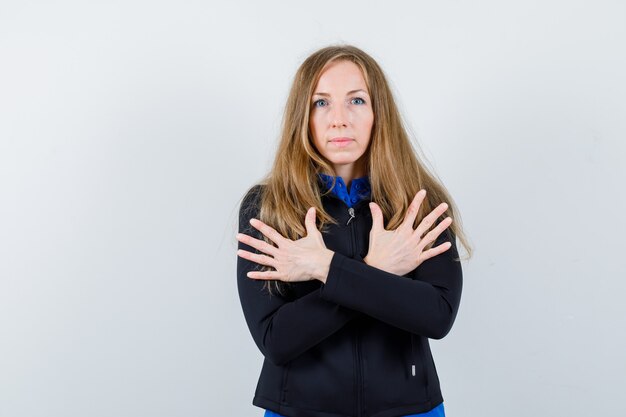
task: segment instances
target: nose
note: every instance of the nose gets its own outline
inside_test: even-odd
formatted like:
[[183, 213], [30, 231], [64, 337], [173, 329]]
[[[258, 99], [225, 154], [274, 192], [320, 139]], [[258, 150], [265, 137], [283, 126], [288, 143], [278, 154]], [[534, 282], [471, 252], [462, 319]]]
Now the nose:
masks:
[[335, 128], [338, 127], [347, 127], [348, 123], [348, 115], [344, 106], [339, 105], [334, 107], [330, 113], [331, 121], [331, 127]]

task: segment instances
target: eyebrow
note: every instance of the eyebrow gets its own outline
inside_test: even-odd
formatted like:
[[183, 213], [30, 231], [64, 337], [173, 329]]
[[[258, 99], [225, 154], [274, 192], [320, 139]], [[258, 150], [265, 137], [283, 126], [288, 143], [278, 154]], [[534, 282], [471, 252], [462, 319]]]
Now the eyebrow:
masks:
[[[357, 92], [362, 92], [366, 94], [368, 94], [367, 91], [366, 91], [362, 89], [355, 89], [357, 90], [352, 90], [347, 93], [349, 95], [350, 95]], [[312, 95], [326, 96], [330, 96], [330, 94], [323, 92], [317, 92]]]

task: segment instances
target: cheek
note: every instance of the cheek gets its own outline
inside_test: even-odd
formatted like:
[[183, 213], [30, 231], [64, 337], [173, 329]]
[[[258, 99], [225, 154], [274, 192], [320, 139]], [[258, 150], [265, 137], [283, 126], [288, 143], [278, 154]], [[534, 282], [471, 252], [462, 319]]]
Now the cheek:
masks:
[[374, 117], [372, 112], [368, 108], [369, 112], [364, 112], [360, 117], [360, 121], [359, 126], [362, 133], [365, 133], [369, 134], [370, 133], [373, 126]]
[[317, 118], [312, 114], [309, 121], [309, 129], [311, 133], [313, 143], [317, 150], [320, 151], [321, 136], [323, 132], [321, 128], [320, 129], [319, 117]]
[[320, 130], [318, 129], [319, 123], [319, 117], [316, 117], [315, 113], [310, 115], [309, 123], [309, 127], [312, 133], [313, 132], [317, 132]]
[[321, 120], [320, 115], [318, 111], [314, 111], [310, 113], [309, 118], [309, 124], [311, 131], [315, 131], [319, 133], [321, 125]]

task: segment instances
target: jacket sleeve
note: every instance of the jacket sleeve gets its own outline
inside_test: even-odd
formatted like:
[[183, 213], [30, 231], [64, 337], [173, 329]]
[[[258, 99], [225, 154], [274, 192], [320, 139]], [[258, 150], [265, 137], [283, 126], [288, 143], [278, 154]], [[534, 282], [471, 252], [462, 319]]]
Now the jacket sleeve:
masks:
[[[289, 300], [275, 292], [270, 296], [263, 288], [265, 280], [248, 278], [246, 272], [259, 269], [260, 265], [237, 255], [237, 283], [239, 296], [246, 322], [253, 339], [264, 356], [274, 364], [283, 365], [322, 341], [337, 331], [360, 313], [343, 307], [320, 296], [321, 287], [295, 300]], [[258, 218], [258, 209], [260, 185], [256, 185], [246, 195], [242, 201], [239, 213], [239, 232], [262, 240], [262, 234], [250, 225], [249, 220], [253, 217]], [[238, 248], [255, 253], [262, 253], [239, 241]]]
[[338, 253], [333, 255], [326, 283], [322, 285], [321, 295], [324, 299], [361, 312], [394, 326], [415, 334], [425, 336], [432, 339], [441, 339], [450, 331], [459, 308], [462, 286], [462, 271], [460, 262], [454, 260], [458, 255], [454, 234], [447, 228], [438, 238], [433, 247], [448, 240], [453, 244], [448, 250], [427, 260], [406, 276], [401, 276], [386, 272]]

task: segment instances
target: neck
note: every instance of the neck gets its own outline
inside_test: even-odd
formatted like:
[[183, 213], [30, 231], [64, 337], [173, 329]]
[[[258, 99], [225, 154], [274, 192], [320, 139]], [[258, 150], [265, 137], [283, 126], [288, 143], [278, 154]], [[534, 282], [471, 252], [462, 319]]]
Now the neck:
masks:
[[348, 188], [349, 188], [352, 180], [356, 178], [360, 178], [366, 175], [366, 172], [364, 164], [359, 161], [351, 164], [339, 165], [335, 165], [334, 168], [337, 176], [341, 177]]

